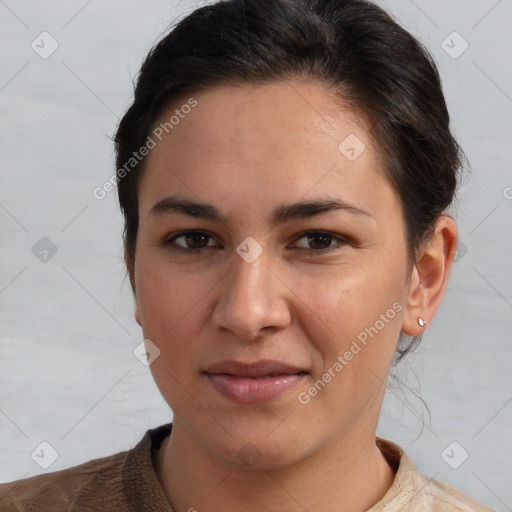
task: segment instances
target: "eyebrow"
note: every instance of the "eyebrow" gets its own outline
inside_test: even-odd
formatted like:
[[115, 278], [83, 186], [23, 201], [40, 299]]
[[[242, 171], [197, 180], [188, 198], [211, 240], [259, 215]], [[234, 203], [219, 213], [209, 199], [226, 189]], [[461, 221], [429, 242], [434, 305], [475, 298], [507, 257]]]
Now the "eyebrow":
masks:
[[[273, 212], [272, 219], [275, 224], [282, 223], [292, 220], [313, 217], [331, 211], [344, 211], [351, 214], [373, 217], [370, 213], [356, 206], [339, 199], [327, 199], [325, 200], [317, 200], [302, 202], [279, 206]], [[211, 204], [183, 199], [176, 196], [171, 196], [163, 199], [156, 203], [150, 210], [149, 215], [155, 217], [162, 215], [179, 214], [227, 223], [228, 219], [218, 208]]]

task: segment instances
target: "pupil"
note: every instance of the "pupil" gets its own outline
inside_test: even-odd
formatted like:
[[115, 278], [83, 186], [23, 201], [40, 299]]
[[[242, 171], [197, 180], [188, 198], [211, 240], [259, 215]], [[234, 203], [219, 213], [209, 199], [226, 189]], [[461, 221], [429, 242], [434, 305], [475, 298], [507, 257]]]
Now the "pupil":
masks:
[[[186, 237], [186, 244], [189, 245], [194, 245], [193, 241], [198, 241], [199, 238], [202, 238], [204, 242], [204, 240], [207, 236], [207, 235], [200, 233], [190, 233], [185, 235]], [[204, 246], [200, 244], [200, 248]], [[199, 248], [197, 247], [191, 247], [194, 248]]]
[[[323, 239], [324, 242], [327, 241], [327, 244], [323, 247], [316, 247], [314, 246], [318, 244], [313, 243], [313, 248], [325, 248], [327, 247], [331, 244], [329, 243], [332, 238], [330, 235], [326, 234], [313, 234], [308, 236], [308, 243], [312, 244], [311, 243], [311, 241], [317, 239]], [[322, 243], [319, 244], [322, 245]]]

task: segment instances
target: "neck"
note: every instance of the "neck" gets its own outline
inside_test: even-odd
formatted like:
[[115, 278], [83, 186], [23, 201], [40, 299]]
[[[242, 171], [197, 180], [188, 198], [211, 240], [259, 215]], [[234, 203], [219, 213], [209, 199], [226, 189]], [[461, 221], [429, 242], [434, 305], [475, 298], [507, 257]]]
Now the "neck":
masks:
[[196, 510], [200, 512], [233, 512], [239, 510], [293, 512], [308, 510], [339, 511], [342, 503], [344, 510], [365, 511], [381, 500], [393, 483], [394, 473], [375, 443], [375, 432], [360, 430], [355, 434], [344, 436], [311, 455], [289, 466], [271, 470], [253, 470], [229, 466], [212, 457], [175, 416], [171, 436], [165, 439], [156, 456], [155, 469], [165, 494], [175, 512], [186, 512]]

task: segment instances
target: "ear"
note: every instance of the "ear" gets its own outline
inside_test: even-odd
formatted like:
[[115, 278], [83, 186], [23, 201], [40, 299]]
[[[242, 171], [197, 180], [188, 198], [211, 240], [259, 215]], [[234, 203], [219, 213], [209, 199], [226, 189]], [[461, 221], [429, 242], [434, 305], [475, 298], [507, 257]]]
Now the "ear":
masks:
[[134, 315], [136, 320], [139, 325], [140, 326], [142, 327], [140, 311], [137, 303], [136, 302]]
[[138, 323], [140, 327], [142, 327], [142, 323], [140, 310], [137, 295], [135, 288], [134, 286], [133, 288], [135, 307], [134, 314], [136, 322]]
[[421, 318], [429, 325], [440, 304], [446, 288], [448, 279], [457, 248], [458, 240], [458, 229], [453, 219], [447, 216], [440, 216], [435, 223], [434, 232], [430, 240], [418, 250], [417, 257], [411, 273], [408, 291], [405, 303], [405, 312], [402, 325], [402, 333], [411, 336], [421, 335], [427, 327], [419, 325], [418, 319]]
[[124, 259], [127, 271], [129, 275], [130, 281], [131, 286], [134, 297], [135, 303], [135, 308], [134, 315], [137, 323], [142, 327], [140, 311], [139, 309], [137, 296], [135, 284], [134, 268], [134, 264], [128, 253], [125, 248]]

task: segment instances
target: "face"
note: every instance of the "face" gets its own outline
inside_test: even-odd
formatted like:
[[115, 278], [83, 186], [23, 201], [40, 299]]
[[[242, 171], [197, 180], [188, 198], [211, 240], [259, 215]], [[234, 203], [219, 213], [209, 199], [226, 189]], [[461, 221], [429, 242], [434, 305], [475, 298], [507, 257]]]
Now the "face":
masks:
[[387, 375], [401, 330], [408, 283], [405, 229], [399, 198], [383, 176], [377, 148], [373, 145], [363, 119], [341, 103], [323, 84], [298, 81], [265, 85], [219, 86], [174, 103], [162, 113], [154, 127], [169, 120], [178, 109], [180, 121], [162, 133], [147, 158], [138, 191], [140, 221], [135, 256], [136, 317], [150, 343], [147, 351], [160, 350], [150, 367], [160, 391], [178, 419], [205, 450], [219, 460], [240, 465], [248, 450], [260, 467], [281, 467], [323, 450], [335, 441], [349, 442], [375, 430]]

